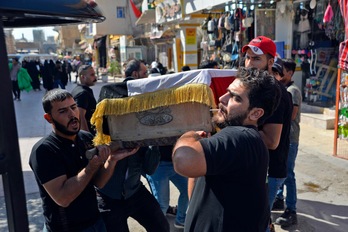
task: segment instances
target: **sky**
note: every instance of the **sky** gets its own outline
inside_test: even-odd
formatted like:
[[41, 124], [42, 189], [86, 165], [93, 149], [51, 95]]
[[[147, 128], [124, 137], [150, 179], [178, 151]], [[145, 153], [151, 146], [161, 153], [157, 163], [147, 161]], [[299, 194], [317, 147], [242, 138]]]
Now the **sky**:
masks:
[[57, 35], [57, 32], [53, 31], [53, 27], [37, 27], [33, 28], [19, 28], [13, 29], [13, 33], [12, 33], [15, 39], [19, 39], [22, 38], [22, 34], [24, 34], [24, 37], [29, 41], [33, 41], [33, 37], [32, 30], [35, 29], [43, 29], [45, 34], [45, 38], [47, 38], [47, 36], [53, 36]]

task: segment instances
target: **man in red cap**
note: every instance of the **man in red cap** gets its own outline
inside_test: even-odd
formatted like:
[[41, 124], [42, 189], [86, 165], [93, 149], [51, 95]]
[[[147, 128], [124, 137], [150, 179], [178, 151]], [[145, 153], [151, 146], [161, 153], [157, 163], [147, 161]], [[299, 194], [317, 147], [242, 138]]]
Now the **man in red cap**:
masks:
[[[290, 141], [289, 137], [291, 124], [291, 117], [293, 106], [290, 96], [284, 86], [280, 82], [281, 92], [281, 96], [280, 103], [272, 116], [269, 117], [259, 129], [261, 136], [269, 151], [269, 161], [268, 178], [269, 206], [271, 211], [278, 190], [285, 180], [287, 176], [287, 161]], [[273, 73], [272, 68], [276, 55], [276, 45], [271, 39], [264, 36], [259, 36], [255, 38], [242, 48], [242, 52], [246, 52], [245, 61], [245, 66], [248, 68], [253, 67], [262, 70], [266, 70], [270, 73]], [[270, 226], [270, 231], [274, 231], [273, 223]]]
[[245, 66], [248, 67], [254, 67], [262, 70], [266, 70], [270, 73], [272, 73], [272, 66], [274, 62], [274, 59], [276, 55], [276, 46], [274, 42], [269, 38], [264, 36], [259, 36], [250, 41], [251, 42], [247, 45], [243, 46], [242, 51], [244, 53], [246, 53], [245, 58]]

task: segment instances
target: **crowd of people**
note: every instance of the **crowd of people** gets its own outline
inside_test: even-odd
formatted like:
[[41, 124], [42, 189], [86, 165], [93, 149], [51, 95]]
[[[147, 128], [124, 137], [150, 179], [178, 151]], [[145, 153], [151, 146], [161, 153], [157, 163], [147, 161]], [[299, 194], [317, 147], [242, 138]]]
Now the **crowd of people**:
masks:
[[[148, 231], [171, 231], [166, 215], [171, 214], [175, 216], [174, 226], [188, 231], [274, 231], [274, 223], [284, 226], [297, 224], [296, 204], [297, 200], [294, 168], [299, 144], [299, 123], [302, 97], [301, 92], [291, 79], [297, 65], [292, 59], [282, 59], [276, 56], [276, 47], [272, 39], [259, 35], [242, 48], [244, 58], [235, 79], [228, 87], [225, 94], [219, 97], [218, 108], [212, 119], [212, 124], [218, 128], [217, 132], [211, 134], [201, 131], [188, 131], [181, 136], [175, 144], [124, 149], [118, 144], [101, 145], [95, 148], [92, 141], [96, 131], [90, 121], [97, 104], [92, 88], [98, 79], [94, 68], [89, 65], [71, 65], [67, 62], [53, 61], [45, 61], [43, 65], [33, 62], [19, 64], [17, 59], [13, 59], [10, 73], [15, 100], [20, 100], [17, 76], [20, 69], [25, 67], [32, 80], [32, 88], [40, 92], [39, 74], [42, 78], [43, 86], [47, 91], [42, 100], [45, 120], [52, 125], [52, 133], [36, 143], [32, 150], [29, 163], [35, 175], [42, 199], [45, 222], [43, 231], [129, 231], [127, 220], [131, 216]], [[126, 83], [132, 80], [167, 74], [168, 72], [159, 61], [152, 62], [149, 69], [143, 61], [131, 59], [124, 66], [125, 80], [119, 83], [108, 84], [104, 87], [114, 90], [113, 98], [127, 98]], [[169, 182], [174, 184], [180, 192], [176, 206], [169, 206], [170, 193]], [[70, 93], [64, 88], [71, 79], [70, 72], [76, 67], [78, 84]], [[203, 61], [198, 69], [219, 68], [218, 62], [213, 61]], [[272, 210], [285, 210], [281, 216], [272, 221], [271, 216]], [[145, 187], [141, 180], [142, 175], [149, 182], [150, 190]], [[182, 66], [182, 72], [191, 70], [189, 66]], [[101, 93], [98, 102], [106, 97]], [[95, 149], [91, 156], [85, 156]], [[286, 197], [282, 191], [287, 188]]]

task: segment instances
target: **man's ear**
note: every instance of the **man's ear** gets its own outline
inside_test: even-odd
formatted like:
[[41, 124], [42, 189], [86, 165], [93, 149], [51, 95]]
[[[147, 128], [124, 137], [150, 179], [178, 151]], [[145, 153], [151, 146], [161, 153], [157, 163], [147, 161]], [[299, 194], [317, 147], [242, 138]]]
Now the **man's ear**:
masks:
[[249, 118], [253, 121], [258, 121], [258, 119], [262, 117], [264, 114], [264, 110], [261, 108], [254, 108], [250, 111], [249, 116]]
[[52, 118], [50, 114], [46, 113], [44, 114], [44, 118], [45, 118], [47, 122], [52, 123]]
[[138, 74], [137, 71], [133, 71], [132, 73], [132, 77], [137, 79], [138, 78]]
[[268, 65], [270, 68], [271, 70], [274, 63], [274, 58], [270, 58], [269, 60], [268, 58]]

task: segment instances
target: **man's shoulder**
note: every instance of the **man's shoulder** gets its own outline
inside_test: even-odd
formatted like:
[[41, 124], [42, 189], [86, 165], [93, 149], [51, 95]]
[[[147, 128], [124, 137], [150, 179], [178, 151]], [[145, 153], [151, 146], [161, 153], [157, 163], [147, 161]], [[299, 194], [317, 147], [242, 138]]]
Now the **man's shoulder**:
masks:
[[[78, 86], [75, 86], [73, 90], [72, 89], [71, 93], [75, 99], [75, 97], [78, 97], [83, 94], [88, 92], [86, 88], [83, 87], [85, 86], [80, 85], [76, 85]], [[87, 88], [89, 88], [88, 86]]]

